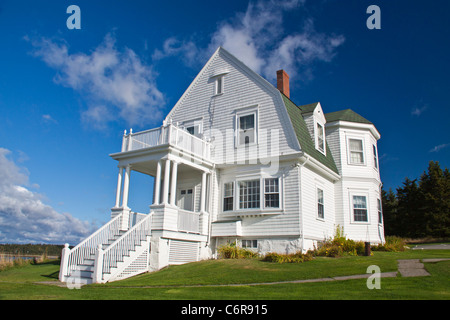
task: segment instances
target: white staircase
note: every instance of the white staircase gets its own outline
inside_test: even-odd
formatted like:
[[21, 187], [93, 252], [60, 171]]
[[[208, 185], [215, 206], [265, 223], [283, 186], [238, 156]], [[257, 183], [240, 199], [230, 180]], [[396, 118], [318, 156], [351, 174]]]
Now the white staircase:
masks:
[[[122, 225], [123, 214], [121, 213], [106, 224], [89, 237], [70, 250], [67, 243], [63, 250], [59, 280], [74, 285], [80, 285], [94, 283], [103, 283], [123, 279], [148, 271], [150, 250], [151, 215], [134, 214], [133, 219], [129, 219], [129, 229], [126, 231], [120, 229]], [[131, 221], [136, 223], [131, 227]]]

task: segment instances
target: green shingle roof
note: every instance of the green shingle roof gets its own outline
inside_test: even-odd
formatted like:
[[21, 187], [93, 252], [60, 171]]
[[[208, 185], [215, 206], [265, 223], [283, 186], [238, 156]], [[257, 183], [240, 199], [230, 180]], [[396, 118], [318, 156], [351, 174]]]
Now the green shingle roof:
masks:
[[350, 109], [345, 109], [347, 110], [338, 111], [330, 113], [325, 114], [325, 117], [327, 121], [327, 123], [337, 121], [344, 121], [355, 122], [359, 123], [372, 124], [372, 122], [371, 122]]
[[281, 93], [284, 103], [290, 118], [293, 126], [302, 151], [311, 156], [330, 169], [339, 175], [338, 171], [327, 142], [326, 147], [326, 156], [315, 148], [315, 144], [311, 137], [306, 124], [302, 115], [302, 113], [312, 112], [312, 111], [318, 103], [303, 106], [299, 107], [294, 103], [287, 97], [282, 93]]

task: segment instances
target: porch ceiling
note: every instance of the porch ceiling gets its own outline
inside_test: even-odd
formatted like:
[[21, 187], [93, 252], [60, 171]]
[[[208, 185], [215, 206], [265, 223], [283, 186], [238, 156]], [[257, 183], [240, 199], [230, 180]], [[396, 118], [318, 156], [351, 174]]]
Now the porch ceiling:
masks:
[[[131, 167], [133, 171], [135, 171], [155, 177], [156, 176], [157, 160], [148, 160], [150, 161], [146, 161], [137, 163], [133, 163]], [[185, 164], [181, 163], [179, 163], [177, 171], [178, 176], [189, 175], [191, 175], [197, 171], [200, 177], [202, 171]], [[162, 168], [164, 171], [164, 166], [165, 164], [163, 160], [163, 162]]]

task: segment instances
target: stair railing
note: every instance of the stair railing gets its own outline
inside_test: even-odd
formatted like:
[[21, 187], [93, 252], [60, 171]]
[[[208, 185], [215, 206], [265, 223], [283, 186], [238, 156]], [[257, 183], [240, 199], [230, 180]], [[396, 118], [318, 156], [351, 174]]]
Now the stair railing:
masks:
[[71, 251], [64, 254], [65, 256], [61, 263], [61, 267], [63, 271], [60, 277], [63, 282], [65, 277], [70, 276], [71, 271], [75, 270], [76, 266], [84, 263], [86, 259], [94, 259], [98, 246], [104, 244], [108, 243], [108, 240], [113, 239], [116, 235], [120, 234], [120, 229], [122, 216], [122, 212], [104, 225], [94, 233], [84, 240], [71, 250], [66, 247], [63, 251], [67, 249]]
[[151, 232], [151, 222], [152, 214], [149, 214], [134, 225], [134, 226], [104, 250], [98, 247], [96, 258], [94, 276], [94, 282], [106, 282], [105, 273], [109, 274], [111, 273], [111, 269], [117, 267], [119, 262], [124, 261], [124, 256], [129, 256], [130, 252], [135, 250], [136, 246], [140, 245], [142, 241], [146, 241]]

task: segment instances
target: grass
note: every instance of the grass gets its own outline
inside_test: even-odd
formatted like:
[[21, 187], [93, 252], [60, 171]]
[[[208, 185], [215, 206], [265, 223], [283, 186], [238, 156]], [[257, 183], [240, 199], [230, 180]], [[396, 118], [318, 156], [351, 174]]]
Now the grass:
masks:
[[[264, 300], [335, 299], [344, 300], [395, 299], [446, 300], [450, 299], [450, 261], [434, 263], [425, 263], [426, 268], [432, 275], [428, 277], [402, 278], [381, 278], [381, 290], [367, 290], [366, 279], [340, 281], [294, 284], [250, 285], [244, 284], [322, 278], [366, 273], [367, 267], [374, 264], [379, 266], [382, 272], [397, 271], [397, 259], [450, 258], [450, 250], [408, 250], [404, 252], [375, 252], [372, 257], [354, 256], [346, 256], [339, 258], [317, 257], [309, 262], [280, 264], [253, 259], [210, 260], [169, 267], [157, 272], [145, 274], [124, 280], [102, 285], [92, 285], [84, 286], [79, 290], [38, 283], [46, 281], [57, 282], [59, 270], [59, 261], [53, 261], [16, 267], [0, 272], [0, 299], [17, 300], [170, 300], [234, 300], [239, 299]], [[241, 286], [211, 286], [209, 285], [243, 284]]]

